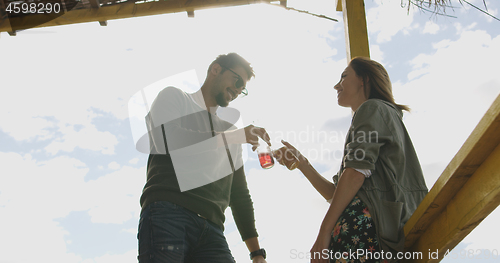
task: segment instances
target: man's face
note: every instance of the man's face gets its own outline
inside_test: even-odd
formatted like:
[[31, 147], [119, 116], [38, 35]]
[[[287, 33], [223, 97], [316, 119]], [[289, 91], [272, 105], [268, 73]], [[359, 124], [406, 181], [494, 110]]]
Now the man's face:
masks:
[[245, 87], [248, 76], [245, 70], [240, 66], [236, 66], [236, 67], [228, 69], [222, 67], [223, 72], [218, 75], [216, 79], [215, 85], [215, 89], [216, 93], [215, 98], [218, 105], [222, 107], [227, 107], [232, 100], [236, 99]]

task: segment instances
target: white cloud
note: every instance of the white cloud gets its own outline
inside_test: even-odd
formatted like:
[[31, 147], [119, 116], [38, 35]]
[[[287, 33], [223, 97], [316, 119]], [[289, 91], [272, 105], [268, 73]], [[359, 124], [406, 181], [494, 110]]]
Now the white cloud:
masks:
[[[91, 262], [89, 259], [88, 263], [133, 263], [137, 263], [137, 249], [133, 249], [123, 254], [117, 254], [119, 255], [114, 254], [110, 254], [108, 253], [102, 256], [94, 258]], [[87, 263], [88, 262], [81, 262], [83, 263]]]
[[[410, 81], [395, 89], [395, 96], [413, 109], [414, 114], [407, 114], [405, 121], [419, 154], [422, 165], [432, 164], [438, 160], [449, 162], [469, 135], [500, 91], [500, 78], [496, 72], [496, 67], [488, 63], [484, 58], [493, 57], [500, 57], [500, 36], [493, 38], [484, 31], [478, 30], [474, 31], [464, 30], [457, 41], [444, 40], [434, 45], [435, 49], [432, 54], [421, 54], [415, 57], [411, 62], [413, 69], [408, 76]], [[421, 127], [433, 127], [428, 129], [421, 129]]]
[[2, 124], [0, 125], [0, 129], [12, 137], [16, 140], [20, 141], [25, 140], [32, 140], [36, 139], [41, 141], [53, 138], [54, 134], [48, 130], [55, 126], [54, 123], [40, 116], [33, 116], [25, 112], [19, 111], [14, 112], [7, 110], [5, 111], [0, 111], [0, 116], [2, 120]]
[[[104, 154], [114, 154], [114, 147], [118, 142], [115, 136], [109, 132], [104, 131], [99, 131], [93, 123], [93, 119], [100, 116], [89, 109], [85, 110], [77, 109], [68, 106], [64, 111], [52, 106], [58, 101], [51, 101], [51, 96], [47, 97], [43, 94], [40, 94], [37, 101], [29, 102], [34, 104], [29, 106], [23, 105], [26, 101], [20, 101], [3, 97], [0, 100], [5, 99], [0, 107], [8, 110], [0, 111], [1, 122], [0, 129], [18, 141], [49, 141], [50, 143], [44, 150], [51, 154], [56, 154], [61, 151], [67, 152], [71, 152], [77, 147], [88, 150], [99, 151]], [[14, 111], [7, 109], [12, 107], [18, 109]]]
[[469, 25], [465, 27], [460, 23], [458, 22], [454, 23], [454, 24], [456, 31], [457, 35], [461, 35], [463, 33], [467, 31], [471, 31], [473, 28], [477, 26], [477, 24], [476, 22], [472, 23]]
[[122, 232], [130, 233], [136, 235], [138, 230], [137, 228], [130, 228], [128, 229], [122, 229]]
[[[145, 182], [144, 173], [144, 167], [136, 169], [124, 166], [119, 170], [93, 181], [85, 182], [84, 178], [89, 170], [85, 164], [73, 158], [62, 156], [46, 161], [38, 161], [28, 154], [23, 156], [16, 153], [0, 153], [0, 165], [4, 176], [0, 176], [0, 215], [13, 215], [2, 217], [0, 228], [2, 235], [0, 242], [2, 249], [2, 259], [17, 262], [45, 262], [44, 258], [54, 262], [76, 263], [83, 261], [80, 257], [67, 252], [67, 245], [70, 240], [66, 239], [68, 232], [59, 225], [55, 220], [65, 217], [72, 211], [84, 211], [88, 210], [93, 222], [99, 222], [120, 224], [132, 218], [139, 218], [140, 208], [138, 202], [140, 194]], [[19, 245], [27, 241], [38, 244], [30, 248], [31, 253], [24, 253], [24, 247]], [[100, 258], [95, 262], [103, 262]]]
[[121, 224], [133, 218], [139, 218], [140, 208], [138, 201], [142, 192], [142, 189], [145, 183], [145, 177], [144, 175], [145, 167], [138, 168], [134, 168], [127, 166], [123, 166], [120, 170], [110, 173], [95, 180], [87, 182], [86, 189], [87, 194], [86, 199], [90, 209], [89, 214], [93, 223], [108, 223]]
[[133, 164], [137, 164], [139, 160], [139, 158], [134, 158], [128, 161], [130, 162], [128, 163]]
[[[38, 216], [37, 212], [23, 214], [18, 211], [11, 211], [0, 208], [0, 212], [4, 215], [2, 218], [2, 225], [0, 229], [2, 236], [0, 240], [0, 244], [2, 248], [2, 262], [28, 263], [37, 262], [53, 262], [76, 263], [81, 262], [81, 257], [72, 253], [67, 253], [66, 243], [63, 237], [68, 233], [54, 222]], [[26, 246], [22, 246], [27, 242], [30, 244], [37, 244], [30, 247], [30, 253], [26, 253]]]
[[440, 30], [440, 26], [437, 24], [431, 21], [427, 21], [423, 30], [423, 33], [434, 34], [438, 34], [436, 33]]
[[[49, 259], [53, 262], [79, 262], [80, 258], [66, 252], [66, 244], [64, 236], [68, 233], [56, 223], [53, 219], [66, 216], [70, 211], [84, 209], [83, 201], [81, 202], [83, 179], [88, 170], [84, 164], [78, 160], [66, 157], [59, 157], [48, 161], [38, 162], [29, 155], [22, 156], [15, 153], [0, 153], [0, 165], [3, 174], [0, 178], [0, 214], [10, 216], [2, 216], [0, 227], [1, 236], [0, 243], [2, 250], [2, 259], [17, 262], [43, 262], [43, 259]], [[30, 244], [38, 244], [30, 247], [30, 253], [25, 253], [25, 247], [19, 244], [25, 244], [28, 239]]]
[[[478, 17], [477, 21], [485, 20], [490, 23], [494, 21], [498, 22], [498, 20], [496, 20], [490, 16], [478, 10], [467, 3], [463, 3], [459, 9], [460, 13], [464, 16], [472, 16], [474, 15]], [[480, 0], [470, 0], [466, 2], [468, 2], [474, 5], [484, 11], [498, 18], [497, 13], [498, 15], [498, 8], [495, 8], [495, 2]]]
[[386, 64], [384, 62], [384, 54], [382, 50], [381, 50], [379, 45], [370, 45], [370, 58], [376, 61], [377, 61], [382, 64]]
[[375, 0], [376, 7], [366, 10], [367, 22], [368, 31], [372, 34], [376, 34], [376, 43], [384, 43], [390, 41], [398, 32], [403, 31], [409, 32], [411, 31], [414, 18], [413, 9], [408, 13], [406, 8], [402, 8], [400, 0], [391, 0], [385, 1], [379, 0]]
[[[496, 17], [497, 19], [499, 13], [497, 8], [491, 8], [493, 9], [488, 9], [488, 11], [487, 12], [492, 15]], [[494, 17], [488, 16], [486, 17], [487, 21], [491, 23], [492, 22], [498, 22], [498, 20], [493, 18]]]
[[[0, 177], [0, 197], [5, 208], [11, 209], [28, 206], [35, 204], [32, 211], [40, 216], [44, 216], [51, 219], [65, 216], [71, 211], [84, 209], [84, 205], [80, 200], [84, 183], [84, 177], [89, 170], [84, 163], [76, 159], [63, 156], [46, 161], [40, 162], [33, 159], [29, 154], [22, 156], [16, 153], [0, 153], [0, 162], [3, 174], [11, 175]], [[19, 190], [22, 185], [23, 191]]]
[[[420, 159], [428, 187], [432, 187], [435, 181], [457, 152], [493, 101], [500, 93], [500, 79], [497, 68], [488, 58], [500, 57], [500, 36], [494, 37], [481, 30], [472, 30], [476, 25], [471, 25], [465, 28], [456, 22], [455, 27], [460, 37], [456, 40], [445, 39], [434, 44], [432, 53], [423, 53], [415, 57], [411, 62], [413, 66], [412, 71], [408, 74], [409, 82], [395, 88], [395, 96], [411, 106], [413, 113], [405, 115], [405, 121]], [[498, 244], [491, 233], [491, 229], [495, 228], [494, 224], [498, 221], [498, 210], [488, 217], [469, 235], [461, 242], [467, 245], [467, 249], [499, 249]]]
[[108, 164], [108, 168], [113, 169], [111, 170], [116, 170], [120, 169], [121, 165], [114, 161]]
[[44, 149], [50, 154], [54, 155], [61, 151], [68, 152], [72, 152], [76, 147], [87, 150], [97, 151], [103, 154], [111, 155], [115, 153], [114, 148], [118, 141], [116, 137], [111, 133], [106, 131], [104, 132], [100, 131], [93, 125], [89, 125], [78, 131], [74, 130], [73, 127], [63, 124], [59, 126], [59, 131], [64, 134], [60, 137], [55, 139]]
[[[451, 40], [447, 39], [443, 40], [440, 41], [440, 42], [433, 44], [433, 48], [439, 50], [439, 49], [443, 49], [447, 47], [452, 44]], [[425, 62], [421, 60], [417, 62], [416, 60], [412, 61], [415, 62], [416, 62], [420, 65], [421, 65]], [[415, 65], [417, 65], [416, 63]]]

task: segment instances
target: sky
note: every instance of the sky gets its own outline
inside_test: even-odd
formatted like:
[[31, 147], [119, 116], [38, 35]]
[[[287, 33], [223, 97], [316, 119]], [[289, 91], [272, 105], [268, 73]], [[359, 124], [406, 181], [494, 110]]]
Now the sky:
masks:
[[[196, 11], [193, 19], [182, 13], [108, 21], [108, 26], [102, 27], [98, 22], [24, 30], [13, 37], [4, 32], [0, 33], [1, 80], [0, 117], [0, 263], [50, 262], [54, 263], [137, 263], [137, 228], [140, 210], [139, 199], [145, 182], [147, 155], [135, 149], [135, 144], [141, 128], [133, 119], [142, 110], [133, 107], [133, 97], [145, 89], [151, 97], [165, 85], [177, 85], [188, 91], [196, 91], [205, 78], [208, 65], [220, 54], [236, 52], [251, 62], [257, 76], [248, 83], [249, 96], [235, 100], [230, 106], [241, 112], [240, 126], [251, 124], [267, 128], [275, 148], [280, 148], [280, 139], [285, 139], [297, 147], [323, 176], [330, 180], [339, 169], [345, 135], [351, 120], [351, 109], [338, 107], [334, 87], [347, 64], [342, 13], [335, 11], [334, 0], [300, 1], [289, 0], [288, 6], [336, 18], [337, 22], [264, 4]], [[429, 190], [500, 92], [500, 77], [495, 61], [500, 58], [500, 22], [456, 1], [446, 12], [456, 18], [435, 15], [412, 8], [401, 7], [401, 0], [365, 0], [371, 57], [385, 66], [391, 76], [396, 103], [409, 105], [412, 111], [403, 117], [420, 160]], [[257, 228], [261, 245], [268, 251], [268, 262], [309, 262], [299, 257], [312, 248], [328, 205], [298, 170], [290, 171], [279, 165], [267, 170], [260, 168], [254, 152], [246, 148], [245, 172], [254, 203]], [[500, 246], [497, 240], [499, 213], [497, 208], [453, 250], [455, 257], [442, 262], [497, 262]], [[241, 240], [228, 208], [226, 212], [225, 234], [236, 262], [249, 262], [247, 248]], [[490, 13], [497, 15], [500, 5], [497, 1], [486, 1]], [[482, 6], [482, 0], [469, 1]], [[461, 259], [469, 251], [469, 259]]]

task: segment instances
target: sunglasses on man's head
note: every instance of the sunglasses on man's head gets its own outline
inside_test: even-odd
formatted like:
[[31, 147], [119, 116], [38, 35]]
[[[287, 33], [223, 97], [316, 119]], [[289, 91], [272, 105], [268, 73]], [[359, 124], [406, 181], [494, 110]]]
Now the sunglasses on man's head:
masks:
[[238, 80], [236, 81], [235, 86], [238, 89], [244, 88], [242, 90], [242, 94], [246, 95], [244, 96], [248, 95], [248, 90], [244, 87], [242, 86], [244, 85], [243, 78], [237, 73], [230, 69], [226, 67], [222, 66], [223, 68], [228, 70], [230, 71], [237, 76]]

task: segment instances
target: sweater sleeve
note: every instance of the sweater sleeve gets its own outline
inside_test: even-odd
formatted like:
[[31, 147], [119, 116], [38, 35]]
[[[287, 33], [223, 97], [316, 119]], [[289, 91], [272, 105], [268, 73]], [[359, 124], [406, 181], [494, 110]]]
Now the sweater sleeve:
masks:
[[393, 141], [394, 137], [387, 124], [383, 112], [383, 105], [376, 101], [368, 101], [360, 106], [353, 119], [349, 132], [350, 141], [346, 144], [344, 160], [344, 168], [348, 167], [356, 169], [365, 169], [374, 170], [376, 161], [378, 160], [381, 147]]
[[243, 167], [242, 167], [235, 171], [233, 180], [231, 192], [230, 205], [234, 219], [243, 241], [253, 237], [257, 237], [258, 236], [255, 225], [255, 220], [253, 204], [249, 191]]

